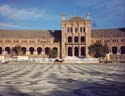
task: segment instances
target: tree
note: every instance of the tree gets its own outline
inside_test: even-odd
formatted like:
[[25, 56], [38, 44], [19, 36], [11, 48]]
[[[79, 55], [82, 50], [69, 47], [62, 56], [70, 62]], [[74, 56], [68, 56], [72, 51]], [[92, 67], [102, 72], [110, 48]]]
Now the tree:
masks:
[[57, 54], [57, 50], [53, 49], [51, 50], [50, 50], [49, 54], [49, 58], [56, 58], [58, 53]]
[[89, 51], [90, 52], [88, 52], [90, 56], [98, 58], [101, 57], [105, 57], [108, 52], [109, 52], [109, 48], [108, 48], [107, 44], [103, 45], [101, 43], [97, 42], [98, 43], [95, 43], [91, 45], [88, 47]]
[[22, 47], [20, 46], [16, 46], [12, 48], [11, 51], [15, 53], [17, 56], [22, 54]]

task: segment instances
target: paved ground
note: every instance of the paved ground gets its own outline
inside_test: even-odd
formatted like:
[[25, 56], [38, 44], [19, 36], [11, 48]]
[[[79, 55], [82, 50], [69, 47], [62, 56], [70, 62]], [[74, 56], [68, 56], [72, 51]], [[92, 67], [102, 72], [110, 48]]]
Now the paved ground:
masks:
[[98, 64], [62, 64], [64, 65], [58, 64], [0, 64], [0, 96], [125, 96], [125, 64]]

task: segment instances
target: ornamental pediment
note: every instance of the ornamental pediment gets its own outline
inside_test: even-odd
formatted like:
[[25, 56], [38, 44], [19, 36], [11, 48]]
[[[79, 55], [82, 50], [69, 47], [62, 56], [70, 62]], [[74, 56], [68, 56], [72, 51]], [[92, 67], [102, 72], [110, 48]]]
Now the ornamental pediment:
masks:
[[51, 40], [49, 39], [38, 39], [38, 43], [51, 43]]

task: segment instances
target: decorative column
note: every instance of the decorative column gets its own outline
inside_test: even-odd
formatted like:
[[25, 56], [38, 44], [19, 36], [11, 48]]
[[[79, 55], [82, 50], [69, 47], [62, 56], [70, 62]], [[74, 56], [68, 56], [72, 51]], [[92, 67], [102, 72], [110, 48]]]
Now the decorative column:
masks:
[[26, 55], [29, 56], [30, 55], [30, 51], [28, 50], [26, 50]]
[[79, 57], [81, 57], [81, 47], [79, 45]]
[[5, 54], [3, 49], [2, 52], [3, 57]]
[[42, 56], [44, 59], [45, 57], [45, 49], [43, 47]]
[[72, 46], [72, 56], [74, 56], [74, 46]]
[[34, 54], [33, 55], [37, 56], [37, 50], [34, 50]]

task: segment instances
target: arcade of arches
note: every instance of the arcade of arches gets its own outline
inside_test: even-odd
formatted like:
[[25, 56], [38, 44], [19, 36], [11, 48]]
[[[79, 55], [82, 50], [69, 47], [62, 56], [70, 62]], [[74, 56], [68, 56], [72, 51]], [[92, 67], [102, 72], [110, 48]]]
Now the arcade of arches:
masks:
[[125, 54], [125, 46], [122, 46], [118, 48], [117, 46], [113, 46], [111, 50], [112, 50], [111, 53], [114, 54]]
[[[74, 51], [72, 47], [68, 47], [68, 54], [67, 52], [68, 56], [77, 56], [82, 57], [86, 56], [85, 51], [85, 47], [80, 47], [82, 48], [76, 47], [74, 47]], [[123, 46], [119, 47], [119, 50], [118, 47], [115, 46], [113, 46], [110, 51], [110, 53], [115, 54], [113, 55], [121, 54], [125, 54], [125, 46]]]
[[85, 57], [86, 56], [85, 53], [85, 47], [80, 47], [82, 48], [76, 47], [74, 47], [74, 50], [72, 47], [68, 47], [68, 53], [67, 51], [68, 56], [74, 56], [81, 57]]
[[[59, 48], [55, 47], [52, 48], [48, 47], [43, 48], [41, 47], [36, 47], [38, 48], [33, 47], [25, 48], [27, 47], [22, 47], [21, 49], [22, 55], [27, 55], [34, 56], [38, 55], [36, 56], [47, 57], [49, 54], [50, 50], [55, 50], [57, 52], [57, 56], [59, 56], [60, 55], [58, 51], [59, 51]], [[12, 54], [11, 49], [13, 48], [9, 47], [5, 47], [5, 48], [0, 47], [0, 55], [11, 55]]]
[[[42, 47], [37, 47], [36, 49], [33, 47], [25, 48], [27, 47], [22, 47], [22, 51], [23, 55], [40, 55], [44, 56], [49, 55], [49, 53], [51, 49], [52, 48], [47, 47], [46, 46], [44, 50]], [[85, 57], [86, 56], [85, 51], [85, 47], [77, 47], [71, 48], [73, 47], [68, 47], [67, 52], [67, 56], [74, 56]], [[118, 46], [113, 46], [110, 51], [110, 53], [115, 54], [113, 55], [118, 54], [125, 54], [125, 46], [117, 47]], [[6, 47], [4, 48], [0, 47], [0, 54], [6, 54], [4, 53], [8, 54], [11, 54], [11, 47]], [[58, 48], [57, 47], [53, 47], [52, 49], [56, 50], [58, 54], [59, 57]]]

